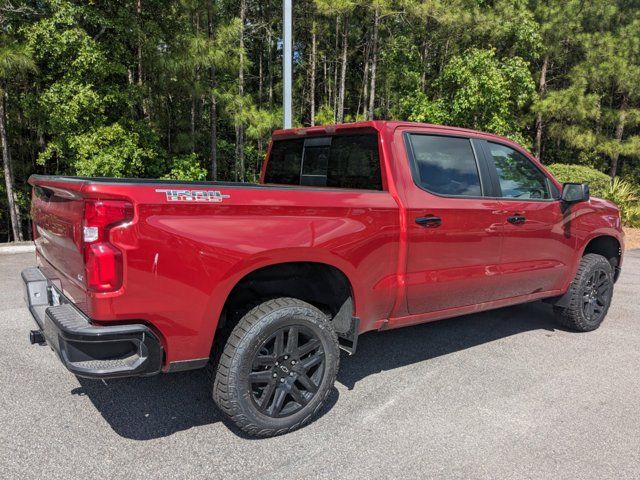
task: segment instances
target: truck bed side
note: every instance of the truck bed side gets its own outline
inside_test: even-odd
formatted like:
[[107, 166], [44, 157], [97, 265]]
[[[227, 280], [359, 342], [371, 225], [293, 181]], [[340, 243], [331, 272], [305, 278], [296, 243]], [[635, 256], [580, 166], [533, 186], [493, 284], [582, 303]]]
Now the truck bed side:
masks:
[[[141, 321], [156, 328], [165, 343], [167, 363], [208, 357], [216, 327], [226, 299], [235, 284], [249, 273], [270, 265], [291, 262], [316, 262], [333, 266], [343, 272], [349, 280], [354, 294], [356, 315], [362, 319], [360, 331], [376, 328], [376, 322], [387, 317], [395, 300], [399, 223], [398, 205], [388, 192], [305, 187], [250, 186], [220, 183], [178, 184], [174, 182], [110, 180], [35, 176], [30, 180], [35, 190], [33, 208], [39, 264], [60, 284], [62, 290], [93, 320], [102, 323]], [[133, 220], [110, 230], [110, 242], [122, 252], [124, 267], [122, 287], [115, 292], [95, 293], [87, 291], [81, 279], [82, 259], [79, 248], [82, 202], [86, 199], [123, 199], [134, 204]], [[174, 192], [209, 192], [210, 200], [197, 200]]]

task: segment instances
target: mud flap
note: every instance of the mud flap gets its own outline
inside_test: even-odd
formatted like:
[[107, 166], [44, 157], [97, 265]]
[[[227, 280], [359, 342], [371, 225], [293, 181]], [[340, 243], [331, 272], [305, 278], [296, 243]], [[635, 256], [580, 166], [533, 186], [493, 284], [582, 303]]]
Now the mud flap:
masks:
[[357, 345], [359, 330], [359, 318], [353, 316], [353, 303], [350, 296], [343, 304], [340, 309], [331, 322], [338, 337], [339, 345], [341, 349], [347, 352], [351, 355], [355, 353]]

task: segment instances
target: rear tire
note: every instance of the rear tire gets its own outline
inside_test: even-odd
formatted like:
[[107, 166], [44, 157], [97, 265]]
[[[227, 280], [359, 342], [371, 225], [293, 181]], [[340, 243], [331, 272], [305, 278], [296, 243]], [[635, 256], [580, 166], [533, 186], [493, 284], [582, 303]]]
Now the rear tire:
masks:
[[614, 282], [612, 265], [603, 256], [595, 254], [587, 254], [582, 259], [575, 277], [568, 290], [569, 302], [567, 307], [554, 307], [557, 318], [562, 325], [575, 331], [586, 332], [597, 329], [605, 318], [611, 303]]
[[339, 350], [337, 337], [325, 315], [311, 304], [292, 298], [278, 298], [264, 302], [245, 314], [232, 331], [216, 366], [213, 388], [213, 399], [224, 414], [242, 430], [253, 436], [268, 437], [290, 432], [310, 422], [323, 406], [333, 386], [339, 366]]

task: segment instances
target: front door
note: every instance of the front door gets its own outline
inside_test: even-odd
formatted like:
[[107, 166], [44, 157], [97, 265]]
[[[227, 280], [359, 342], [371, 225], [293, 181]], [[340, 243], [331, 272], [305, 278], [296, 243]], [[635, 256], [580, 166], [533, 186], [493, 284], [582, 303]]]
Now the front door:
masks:
[[570, 223], [564, 214], [556, 187], [543, 171], [523, 153], [507, 145], [496, 142], [485, 142], [482, 147], [489, 160], [490, 173], [494, 178], [505, 215], [501, 220], [504, 241], [500, 265], [501, 281], [499, 290], [501, 298], [508, 298], [562, 289], [570, 273], [569, 263], [574, 256], [575, 240], [570, 231]]
[[429, 313], [496, 300], [499, 279], [498, 270], [501, 248], [501, 223], [504, 217], [500, 200], [483, 197], [490, 181], [485, 164], [479, 161], [475, 140], [463, 137], [414, 133], [406, 133], [404, 138], [414, 183], [406, 188], [407, 225], [406, 294], [409, 313], [413, 315]]

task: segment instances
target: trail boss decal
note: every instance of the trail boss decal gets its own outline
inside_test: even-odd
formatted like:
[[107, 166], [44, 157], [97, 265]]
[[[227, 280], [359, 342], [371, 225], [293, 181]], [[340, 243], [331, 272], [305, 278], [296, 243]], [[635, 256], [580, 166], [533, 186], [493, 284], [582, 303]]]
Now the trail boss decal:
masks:
[[184, 190], [162, 189], [157, 189], [156, 192], [166, 194], [166, 200], [170, 202], [209, 202], [220, 203], [225, 199], [230, 198], [230, 195], [223, 194], [219, 191], [199, 190]]

